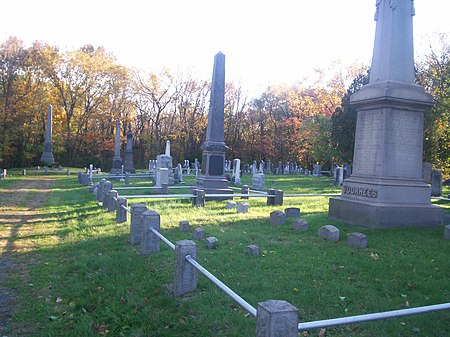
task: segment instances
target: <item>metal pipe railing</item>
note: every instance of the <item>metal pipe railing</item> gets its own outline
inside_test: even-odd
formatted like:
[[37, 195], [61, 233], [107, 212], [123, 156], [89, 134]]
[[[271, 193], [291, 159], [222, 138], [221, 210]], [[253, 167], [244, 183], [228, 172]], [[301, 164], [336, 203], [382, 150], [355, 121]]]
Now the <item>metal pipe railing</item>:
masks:
[[165, 194], [162, 194], [158, 195], [130, 195], [120, 196], [127, 199], [146, 198], [144, 199], [150, 198], [148, 199], [155, 198], [175, 198], [173, 199], [182, 198], [187, 198], [196, 197], [195, 195], [191, 194], [170, 194], [172, 195]]
[[159, 232], [154, 228], [150, 228], [149, 230], [157, 236], [173, 250], [175, 250], [175, 245], [172, 243]]
[[376, 313], [331, 319], [301, 323], [298, 324], [298, 331], [322, 328], [333, 326], [351, 324], [363, 322], [379, 320], [392, 318], [410, 315], [427, 313], [435, 311], [442, 310], [450, 309], [450, 303], [444, 303], [446, 304], [441, 304], [398, 310]]
[[339, 196], [342, 194], [330, 193], [328, 194], [284, 194], [284, 197], [309, 197], [326, 196]]
[[[157, 189], [162, 187], [150, 186], [129, 186], [127, 187], [115, 187], [114, 190], [126, 190], [143, 189]], [[192, 188], [195, 186], [168, 186], [168, 189], [187, 189]]]
[[128, 212], [129, 213], [131, 213], [131, 210], [127, 207], [125, 205], [121, 205], [121, 208]]
[[257, 310], [247, 302], [228, 287], [207, 270], [203, 267], [195, 260], [189, 255], [185, 257], [188, 262], [204, 275], [223, 291], [227, 294], [249, 313], [255, 317], [257, 314]]

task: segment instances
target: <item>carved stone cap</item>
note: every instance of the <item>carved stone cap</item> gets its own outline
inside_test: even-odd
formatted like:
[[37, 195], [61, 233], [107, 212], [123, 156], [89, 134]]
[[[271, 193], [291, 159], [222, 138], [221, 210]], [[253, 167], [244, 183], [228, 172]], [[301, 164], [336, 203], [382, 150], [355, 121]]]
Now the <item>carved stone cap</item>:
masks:
[[206, 141], [202, 144], [201, 148], [202, 150], [215, 151], [225, 152], [228, 148], [224, 142], [218, 142]]

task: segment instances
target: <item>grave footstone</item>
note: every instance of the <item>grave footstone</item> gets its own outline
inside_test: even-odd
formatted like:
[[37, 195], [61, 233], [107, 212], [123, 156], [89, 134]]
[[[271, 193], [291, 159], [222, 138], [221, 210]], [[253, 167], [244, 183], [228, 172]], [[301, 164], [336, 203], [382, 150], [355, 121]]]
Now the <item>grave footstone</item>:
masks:
[[214, 249], [218, 248], [219, 244], [219, 242], [217, 238], [215, 237], [209, 237], [205, 239], [205, 244], [207, 249]]
[[270, 220], [271, 224], [275, 226], [284, 225], [286, 222], [286, 214], [280, 210], [276, 210], [270, 213]]
[[180, 221], [179, 224], [179, 228], [181, 232], [185, 232], [189, 231], [190, 228], [189, 221], [183, 220], [185, 221]]
[[357, 232], [353, 232], [353, 233], [348, 234], [347, 241], [349, 247], [362, 249], [367, 247], [367, 236], [361, 233]]
[[285, 208], [284, 212], [286, 215], [286, 217], [296, 217], [300, 216], [300, 209], [295, 207], [287, 207], [289, 208]]
[[246, 247], [246, 255], [255, 256], [259, 256], [260, 252], [260, 248], [257, 245], [253, 244]]
[[338, 241], [339, 239], [339, 229], [334, 226], [330, 225], [327, 225], [320, 227], [318, 231], [318, 236], [330, 241]]
[[302, 219], [297, 219], [292, 222], [292, 228], [297, 231], [304, 232], [310, 231], [309, 230], [309, 225], [307, 221], [308, 220]]
[[205, 238], [205, 233], [203, 229], [201, 228], [195, 228], [193, 232], [193, 238], [196, 240], [201, 240]]
[[442, 172], [439, 170], [432, 170], [431, 177], [431, 196], [434, 197], [440, 197], [442, 194]]
[[249, 204], [247, 203], [238, 203], [237, 208], [237, 213], [248, 213], [249, 208]]
[[226, 201], [226, 209], [236, 209], [237, 205], [236, 202], [232, 201], [228, 201], [227, 203]]

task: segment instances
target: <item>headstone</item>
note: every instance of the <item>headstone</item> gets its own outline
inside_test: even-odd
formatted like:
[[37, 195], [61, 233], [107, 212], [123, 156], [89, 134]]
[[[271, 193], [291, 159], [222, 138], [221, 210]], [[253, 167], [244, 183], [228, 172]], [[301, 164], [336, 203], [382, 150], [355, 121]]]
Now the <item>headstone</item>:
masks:
[[44, 151], [40, 159], [41, 162], [47, 165], [53, 165], [54, 163], [54, 159], [52, 151], [52, 105], [48, 105], [48, 109], [46, 127], [46, 132], [44, 146]]
[[180, 221], [179, 224], [179, 228], [181, 232], [185, 232], [189, 231], [190, 228], [189, 221]]
[[232, 179], [236, 185], [240, 185], [241, 182], [240, 177], [241, 172], [240, 171], [240, 159], [234, 159], [233, 166], [233, 179]]
[[348, 234], [347, 239], [348, 246], [354, 248], [362, 249], [367, 247], [367, 236], [361, 233], [357, 232], [353, 232], [353, 233]]
[[184, 182], [183, 179], [182, 167], [181, 164], [178, 164], [175, 170], [175, 173], [174, 178], [176, 183], [182, 183]]
[[450, 225], [446, 225], [448, 226], [445, 226], [444, 231], [444, 239], [449, 240], [450, 240]]
[[169, 180], [169, 171], [167, 168], [163, 168], [157, 168], [155, 179], [155, 187], [162, 187], [163, 183], [167, 185]]
[[292, 228], [295, 230], [303, 232], [309, 231], [309, 226], [308, 222], [304, 219], [297, 219], [292, 222]]
[[238, 203], [237, 208], [237, 213], [248, 213], [249, 208], [249, 204], [247, 203]]
[[266, 174], [271, 174], [272, 172], [271, 162], [272, 161], [268, 160], [266, 162]]
[[207, 249], [214, 249], [218, 248], [219, 244], [219, 242], [217, 238], [215, 237], [209, 237], [205, 239], [205, 244]]
[[255, 256], [259, 256], [260, 252], [260, 248], [257, 245], [253, 244], [246, 247], [246, 255]]
[[236, 209], [237, 204], [235, 203], [237, 202], [231, 201], [227, 201], [226, 204], [226, 209]]
[[276, 210], [270, 213], [270, 220], [271, 224], [275, 226], [284, 225], [286, 222], [286, 217], [285, 213], [279, 210]]
[[116, 223], [122, 223], [127, 221], [127, 216], [128, 212], [121, 206], [127, 207], [128, 205], [127, 200], [126, 198], [118, 197], [117, 201], [116, 212]]
[[128, 131], [126, 134], [127, 140], [126, 144], [126, 148], [124, 156], [124, 164], [123, 164], [125, 173], [126, 172], [133, 173], [135, 173], [135, 170], [133, 160], [133, 152], [132, 148], [133, 142], [133, 134], [131, 130], [131, 123], [129, 123], [128, 127]]
[[431, 204], [430, 193], [430, 186], [423, 182], [422, 174], [423, 150], [423, 132], [424, 114], [433, 104], [433, 97], [426, 93], [423, 87], [415, 84], [415, 73], [413, 39], [413, 20], [414, 10], [413, 1], [376, 0], [376, 31], [369, 83], [350, 96], [350, 103], [357, 113], [352, 176], [344, 181], [341, 196], [329, 200], [329, 218], [350, 224], [369, 227], [426, 227], [441, 226], [443, 222], [444, 210]]
[[289, 208], [285, 208], [284, 212], [286, 215], [286, 217], [296, 217], [300, 216], [300, 209], [296, 207], [287, 207]]
[[342, 186], [344, 179], [344, 169], [341, 167], [337, 167], [335, 171], [335, 186]]
[[264, 189], [265, 185], [265, 178], [264, 174], [260, 173], [254, 173], [252, 177], [252, 188], [257, 190], [261, 190]]
[[[242, 185], [241, 192], [241, 194], [249, 194], [249, 186], [247, 185]], [[241, 197], [241, 199], [248, 199], [248, 197]]]
[[313, 176], [320, 177], [321, 175], [321, 165], [317, 164], [315, 166], [314, 164]]
[[442, 196], [442, 172], [439, 170], [432, 170], [431, 177], [431, 196], [434, 197], [438, 197]]
[[432, 164], [428, 162], [423, 162], [422, 167], [423, 172], [422, 173], [422, 177], [425, 183], [430, 184], [431, 184], [431, 178], [432, 168]]
[[193, 191], [194, 197], [192, 197], [192, 207], [204, 207], [205, 205], [205, 191], [200, 189], [196, 189], [194, 190]]
[[193, 232], [193, 238], [196, 240], [201, 240], [205, 238], [205, 233], [203, 229], [201, 228], [195, 228]]
[[[208, 123], [206, 133], [206, 139], [202, 146], [202, 165], [201, 174], [197, 179], [197, 183], [194, 189], [201, 189], [205, 190], [206, 194], [233, 194], [232, 190], [228, 188], [228, 181], [224, 174], [225, 154], [228, 148], [224, 141], [224, 107], [225, 85], [225, 54], [219, 53], [214, 57], [214, 62], [208, 119]], [[228, 197], [211, 197], [210, 199], [222, 200], [229, 199]]]
[[283, 204], [283, 200], [284, 194], [282, 190], [276, 190], [275, 193], [275, 198], [274, 205], [277, 206], [282, 206]]
[[275, 198], [276, 192], [276, 190], [274, 189], [268, 189], [267, 192], [268, 195], [266, 205], [269, 206], [273, 206], [275, 205], [275, 201], [276, 197]]
[[116, 127], [115, 149], [115, 150], [112, 167], [111, 173], [117, 175], [123, 174], [122, 173], [122, 162], [120, 152], [120, 148], [121, 144], [120, 139], [120, 120], [117, 120]]
[[340, 235], [339, 229], [334, 226], [330, 225], [327, 225], [320, 227], [318, 231], [318, 236], [330, 241], [338, 241], [339, 239], [339, 233]]

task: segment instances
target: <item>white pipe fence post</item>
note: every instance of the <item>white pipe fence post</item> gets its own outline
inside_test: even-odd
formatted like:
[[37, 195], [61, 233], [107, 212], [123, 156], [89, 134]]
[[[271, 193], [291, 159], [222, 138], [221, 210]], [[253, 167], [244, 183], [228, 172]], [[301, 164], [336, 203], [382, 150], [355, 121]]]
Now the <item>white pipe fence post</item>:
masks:
[[127, 212], [126, 210], [122, 208], [122, 204], [124, 207], [128, 207], [128, 202], [126, 198], [124, 198], [118, 197], [116, 204], [116, 223], [120, 223], [127, 222]]
[[174, 277], [173, 290], [174, 296], [181, 296], [187, 293], [195, 291], [197, 287], [198, 273], [195, 267], [193, 266], [186, 260], [186, 256], [189, 255], [195, 260], [197, 259], [197, 253], [198, 249], [196, 243], [190, 240], [182, 240], [175, 243], [175, 266]]
[[141, 246], [141, 254], [145, 255], [148, 254], [158, 253], [160, 250], [160, 238], [155, 235], [149, 228], [153, 228], [159, 232], [160, 232], [160, 214], [153, 210], [148, 210], [143, 212], [141, 218], [142, 223]]
[[140, 243], [141, 239], [141, 216], [147, 209], [146, 205], [138, 203], [131, 206], [131, 210], [130, 231], [130, 243], [132, 244], [136, 244]]
[[256, 322], [256, 337], [298, 337], [298, 332], [299, 310], [288, 302], [280, 300], [267, 300], [269, 301], [258, 303]]

